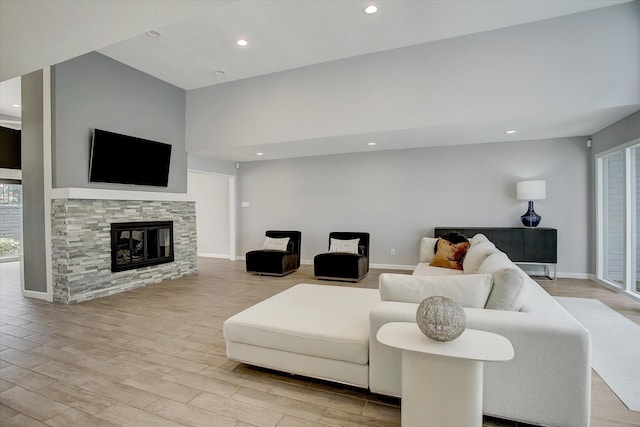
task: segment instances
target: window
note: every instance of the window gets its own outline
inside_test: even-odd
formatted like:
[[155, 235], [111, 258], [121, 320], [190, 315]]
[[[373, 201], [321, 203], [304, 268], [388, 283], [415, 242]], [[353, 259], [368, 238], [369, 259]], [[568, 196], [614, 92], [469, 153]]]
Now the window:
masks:
[[19, 256], [20, 252], [20, 242], [22, 234], [22, 186], [19, 184], [0, 184], [0, 258], [13, 258]]
[[21, 185], [17, 184], [0, 184], [0, 204], [5, 205], [22, 205], [22, 189]]
[[603, 241], [604, 264], [603, 275], [605, 279], [620, 286], [624, 285], [624, 234], [625, 230], [624, 205], [625, 182], [624, 177], [624, 152], [617, 152], [603, 158], [603, 185], [604, 237]]
[[640, 297], [640, 141], [636, 141], [624, 147], [611, 150], [596, 157], [597, 189], [597, 266], [596, 277], [605, 283]]

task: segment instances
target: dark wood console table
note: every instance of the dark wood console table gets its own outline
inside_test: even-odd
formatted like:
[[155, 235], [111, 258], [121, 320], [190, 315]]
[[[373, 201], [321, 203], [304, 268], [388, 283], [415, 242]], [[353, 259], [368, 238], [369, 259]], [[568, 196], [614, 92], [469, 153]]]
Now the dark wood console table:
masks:
[[[519, 227], [515, 228], [505, 227], [436, 227], [433, 236], [438, 237], [453, 232], [458, 232], [470, 238], [479, 233], [483, 234], [511, 259], [514, 263], [523, 264], [540, 264], [545, 266], [546, 277], [555, 281], [557, 274], [557, 230], [550, 228], [529, 228]], [[549, 268], [550, 264], [553, 268], [553, 276], [551, 278]]]

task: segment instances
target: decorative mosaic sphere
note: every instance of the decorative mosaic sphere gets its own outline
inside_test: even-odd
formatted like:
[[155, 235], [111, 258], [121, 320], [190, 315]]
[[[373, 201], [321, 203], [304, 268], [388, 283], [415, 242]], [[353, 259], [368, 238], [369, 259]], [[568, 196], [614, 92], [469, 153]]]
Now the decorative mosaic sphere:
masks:
[[440, 296], [433, 296], [427, 298], [420, 303], [416, 313], [416, 322], [420, 330], [428, 337], [434, 340], [445, 342], [446, 341], [451, 341], [457, 338], [464, 332], [466, 325], [466, 315], [461, 305], [451, 298]]

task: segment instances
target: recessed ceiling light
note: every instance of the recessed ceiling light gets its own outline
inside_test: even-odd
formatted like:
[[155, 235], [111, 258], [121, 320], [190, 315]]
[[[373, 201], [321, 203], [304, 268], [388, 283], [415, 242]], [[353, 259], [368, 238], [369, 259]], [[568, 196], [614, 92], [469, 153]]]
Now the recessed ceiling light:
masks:
[[504, 132], [507, 134], [512, 134], [517, 133], [517, 130], [508, 130]]
[[262, 156], [265, 154], [262, 152], [256, 152], [256, 155], [258, 156]]
[[214, 70], [214, 75], [220, 76], [225, 74], [225, 71], [223, 70]]
[[374, 146], [378, 144], [375, 142], [368, 142], [367, 145], [370, 146]]
[[146, 32], [146, 35], [153, 38], [157, 38], [161, 36], [161, 34], [159, 31], [155, 30], [151, 30]]
[[21, 105], [16, 103], [10, 105], [12, 106], [10, 107], [21, 108]]
[[378, 7], [374, 5], [370, 5], [364, 8], [364, 13], [369, 14], [374, 14], [378, 12]]
[[248, 41], [244, 39], [239, 39], [241, 40], [237, 40], [236, 44], [240, 46], [246, 46], [248, 45]]

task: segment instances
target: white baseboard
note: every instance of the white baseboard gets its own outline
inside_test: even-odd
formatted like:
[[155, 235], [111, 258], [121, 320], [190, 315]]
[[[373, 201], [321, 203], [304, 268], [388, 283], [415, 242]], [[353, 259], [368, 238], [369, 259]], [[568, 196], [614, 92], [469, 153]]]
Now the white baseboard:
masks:
[[43, 300], [51, 302], [53, 300], [51, 299], [47, 292], [43, 292], [27, 290], [23, 290], [22, 293], [24, 297]]
[[640, 295], [638, 295], [632, 292], [627, 291], [611, 284], [605, 281], [594, 278], [593, 280], [600, 285], [615, 292], [619, 293], [628, 297], [634, 300], [635, 301], [640, 302]]
[[562, 272], [558, 272], [557, 275], [558, 279], [559, 278], [584, 279], [595, 280], [595, 276], [594, 274], [586, 273], [578, 273]]
[[197, 255], [198, 257], [211, 258], [216, 258], [231, 259], [231, 256], [228, 254], [224, 254], [204, 253], [198, 253]]

